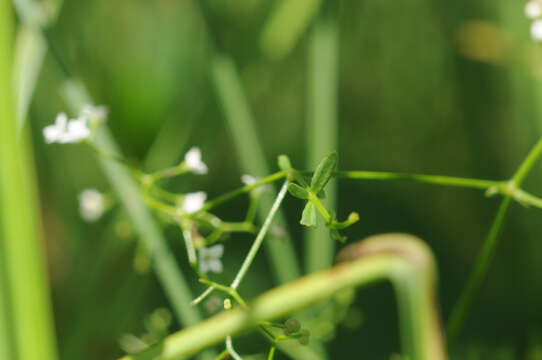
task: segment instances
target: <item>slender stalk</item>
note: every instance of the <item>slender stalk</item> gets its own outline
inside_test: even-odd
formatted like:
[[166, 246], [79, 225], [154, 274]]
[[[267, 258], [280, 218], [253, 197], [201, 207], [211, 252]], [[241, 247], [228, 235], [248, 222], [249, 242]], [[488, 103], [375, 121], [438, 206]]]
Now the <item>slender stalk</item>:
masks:
[[280, 59], [286, 56], [293, 48], [303, 33], [307, 28], [320, 7], [322, 0], [284, 0], [279, 2], [266, 23], [261, 38], [260, 43], [263, 51], [269, 58], [276, 59]]
[[256, 255], [266, 234], [267, 234], [269, 227], [285, 196], [287, 191], [288, 181], [285, 181], [263, 224], [246, 257], [231, 286], [233, 289], [237, 289], [246, 274]]
[[[309, 78], [307, 146], [307, 168], [314, 168], [324, 156], [337, 149], [338, 129], [337, 103], [338, 95], [338, 46], [339, 40], [337, 20], [329, 5], [323, 8], [317, 17], [310, 35], [308, 52], [309, 62]], [[305, 268], [308, 273], [329, 267], [332, 263], [335, 250], [335, 243], [330, 237], [326, 228], [322, 226], [305, 230]], [[326, 187], [326, 193], [327, 197], [324, 202], [330, 209], [336, 209], [336, 195], [337, 187], [335, 181], [330, 181]]]
[[52, 312], [44, 256], [40, 234], [40, 222], [38, 212], [38, 197], [33, 164], [32, 151], [28, 127], [22, 129], [20, 140], [17, 136], [17, 131], [12, 71], [13, 25], [11, 2], [6, 0], [0, 0], [0, 165], [0, 213], [2, 214], [0, 226], [0, 259], [3, 271], [0, 277], [0, 314], [1, 320], [11, 322], [0, 325], [0, 345], [6, 348], [0, 350], [1, 357], [7, 355], [6, 359], [53, 360], [57, 358]]
[[[234, 141], [244, 171], [257, 176], [270, 173], [263, 150], [258, 140], [257, 133], [254, 127], [254, 121], [238, 75], [231, 57], [214, 55], [212, 57], [212, 78], [219, 99], [223, 107]], [[269, 239], [265, 244], [271, 261], [276, 278], [280, 284], [299, 277], [300, 271], [291, 238], [286, 234], [280, 238], [270, 234]], [[259, 213], [261, 218], [265, 218], [264, 210], [272, 207], [274, 192], [270, 194], [262, 194], [261, 201], [261, 209]], [[285, 228], [286, 222], [284, 216], [279, 212], [275, 221], [276, 226]]]
[[474, 300], [485, 277], [488, 268], [494, 255], [494, 251], [503, 227], [506, 214], [511, 202], [511, 197], [507, 196], [502, 201], [497, 212], [495, 219], [475, 263], [475, 267], [470, 276], [456, 304], [453, 309], [447, 324], [447, 340], [450, 348], [453, 348], [470, 309]]
[[494, 186], [498, 186], [503, 182], [488, 180], [467, 178], [444, 176], [437, 175], [415, 174], [387, 172], [364, 171], [339, 171], [335, 174], [338, 178], [372, 180], [402, 180], [418, 182], [430, 184], [479, 189], [486, 190]]
[[[447, 336], [450, 346], [454, 345], [467, 317], [468, 313], [472, 307], [473, 302], [487, 273], [490, 264], [493, 258], [504, 223], [505, 218], [512, 199], [512, 195], [506, 195], [500, 205], [496, 216], [488, 235], [476, 260], [474, 269], [469, 277], [468, 281], [451, 313], [447, 326]], [[542, 154], [542, 137], [534, 146], [513, 176], [509, 183], [513, 189], [511, 193], [515, 195], [514, 190], [518, 189], [536, 162]], [[530, 199], [531, 195], [521, 191], [519, 192], [520, 200], [526, 201]]]
[[447, 358], [439, 323], [435, 302], [434, 288], [436, 283], [434, 260], [429, 250], [420, 240], [405, 234], [386, 234], [373, 237], [347, 248], [342, 256], [346, 261], [326, 270], [308, 275], [293, 282], [274, 289], [260, 296], [251, 303], [250, 310], [245, 310], [240, 307], [224, 312], [188, 329], [170, 335], [162, 342], [140, 353], [126, 356], [122, 360], [145, 360], [158, 359], [163, 360], [186, 359], [207, 347], [245, 330], [257, 327], [260, 322], [277, 318], [306, 307], [311, 304], [327, 299], [339, 291], [349, 288], [371, 284], [377, 281], [390, 280], [396, 292], [401, 326], [401, 339], [404, 356], [415, 360], [442, 360]]

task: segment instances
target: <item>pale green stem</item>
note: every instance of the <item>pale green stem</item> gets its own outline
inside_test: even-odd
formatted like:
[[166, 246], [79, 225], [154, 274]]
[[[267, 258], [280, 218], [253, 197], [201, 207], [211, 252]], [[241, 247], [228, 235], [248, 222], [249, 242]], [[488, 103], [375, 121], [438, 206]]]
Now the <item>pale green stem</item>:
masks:
[[[252, 175], [259, 176], [270, 173], [263, 150], [259, 142], [252, 115], [238, 74], [230, 57], [212, 54], [212, 79], [218, 95], [219, 100], [223, 107], [229, 127], [244, 171]], [[276, 279], [281, 283], [293, 280], [301, 274], [291, 239], [286, 233], [281, 239], [271, 235], [266, 244], [267, 249]], [[261, 218], [265, 217], [264, 210], [272, 207], [272, 198], [269, 193], [275, 193], [270, 191], [261, 195], [261, 209], [259, 213]], [[286, 228], [286, 222], [284, 217], [279, 211], [275, 224], [280, 227]]]
[[[509, 183], [511, 188], [511, 194], [505, 196], [501, 203], [494, 221], [475, 263], [475, 266], [458, 300], [451, 313], [447, 326], [447, 336], [450, 346], [454, 345], [462, 328], [476, 296], [479, 292], [480, 287], [487, 274], [488, 269], [495, 252], [504, 223], [505, 218], [511, 202], [514, 191], [519, 188], [531, 169], [542, 154], [542, 137], [534, 146], [513, 176]], [[525, 202], [535, 197], [522, 191], [519, 192], [520, 200]]]
[[466, 178], [446, 176], [419, 174], [397, 173], [389, 172], [361, 171], [338, 171], [334, 175], [339, 178], [373, 180], [403, 180], [412, 181], [430, 184], [481, 189], [488, 189], [495, 186], [499, 186], [502, 182], [498, 181]]
[[8, 320], [10, 324], [4, 323], [0, 324], [0, 356], [9, 356], [4, 359], [45, 360], [53, 360], [57, 358], [52, 312], [44, 255], [44, 248], [41, 240], [36, 177], [33, 166], [32, 150], [28, 127], [22, 129], [21, 135], [18, 140], [13, 83], [13, 13], [10, 0], [0, 0], [0, 188], [0, 257], [2, 273], [0, 277], [0, 307], [0, 316], [3, 321]]
[[[338, 128], [337, 102], [338, 96], [338, 50], [339, 38], [337, 21], [334, 13], [323, 8], [317, 17], [310, 35], [308, 51], [309, 70], [308, 75], [309, 80], [308, 93], [307, 165], [308, 169], [314, 169], [321, 160], [333, 150], [337, 150]], [[308, 273], [329, 267], [332, 263], [335, 250], [335, 243], [330, 237], [326, 228], [322, 227], [305, 229], [305, 268]], [[326, 198], [324, 202], [329, 209], [336, 209], [336, 193], [337, 189], [336, 182], [332, 180], [326, 185]]]
[[268, 231], [269, 227], [285, 196], [287, 191], [288, 181], [285, 181], [263, 224], [246, 257], [231, 286], [233, 289], [237, 289], [246, 274], [252, 263]]
[[308, 275], [293, 282], [271, 290], [255, 299], [250, 305], [250, 310], [245, 310], [240, 307], [219, 314], [192, 327], [168, 336], [164, 341], [140, 353], [126, 356], [122, 360], [159, 360], [187, 359], [207, 347], [222, 341], [227, 337], [257, 327], [260, 322], [278, 318], [307, 307], [311, 304], [330, 298], [339, 291], [388, 279], [396, 290], [401, 328], [401, 344], [405, 358], [420, 360], [442, 360], [447, 358], [438, 317], [434, 290], [436, 281], [434, 261], [429, 249], [420, 240], [405, 234], [387, 234], [373, 237], [348, 248], [342, 256], [345, 261], [329, 269]]
[[233, 347], [231, 336], [227, 336], [226, 339], [226, 348], [231, 357], [235, 360], [242, 360], [241, 356], [237, 353]]
[[283, 0], [278, 2], [277, 6], [273, 11], [264, 27], [260, 42], [263, 51], [269, 58], [276, 59], [280, 59], [286, 56], [295, 45], [308, 26], [320, 7], [322, 0]]

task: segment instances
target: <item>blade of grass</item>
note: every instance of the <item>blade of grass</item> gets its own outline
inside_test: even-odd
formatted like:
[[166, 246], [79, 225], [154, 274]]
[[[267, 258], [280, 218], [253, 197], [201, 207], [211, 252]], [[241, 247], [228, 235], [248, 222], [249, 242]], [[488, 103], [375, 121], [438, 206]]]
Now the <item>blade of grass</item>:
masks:
[[320, 0], [282, 0], [273, 11], [264, 27], [260, 42], [263, 51], [270, 59], [280, 59], [286, 56], [290, 52], [309, 25], [313, 18], [317, 13], [322, 1]]
[[[309, 94], [307, 144], [307, 164], [309, 169], [314, 169], [323, 157], [337, 148], [338, 131], [337, 126], [338, 119], [337, 111], [338, 77], [338, 30], [335, 18], [331, 12], [324, 11], [317, 18], [311, 33], [308, 52], [309, 60]], [[305, 268], [308, 273], [324, 269], [332, 264], [335, 248], [334, 242], [330, 237], [327, 230], [323, 225], [315, 229], [306, 229], [305, 234]], [[332, 180], [326, 187], [327, 198], [323, 201], [330, 209], [336, 209], [336, 182]]]
[[[15, 104], [13, 90], [12, 64], [13, 28], [12, 9], [8, 0], [0, 0], [0, 163], [2, 167], [0, 174], [0, 204], [2, 216], [2, 232], [0, 240], [6, 274], [8, 286], [3, 288], [1, 295], [4, 301], [7, 293], [10, 316], [15, 344], [10, 347], [12, 351], [10, 359], [15, 358], [33, 360], [53, 360], [57, 358], [54, 330], [47, 277], [42, 245], [39, 234], [38, 200], [33, 164], [31, 144], [28, 132], [23, 132], [21, 138], [17, 140]], [[1, 342], [10, 342], [5, 337]]]
[[[139, 186], [125, 167], [118, 163], [107, 159], [100, 158], [99, 160], [105, 174], [118, 196], [131, 220], [132, 224], [146, 247], [152, 260], [152, 265], [179, 322], [184, 326], [189, 326], [201, 321], [201, 316], [198, 310], [190, 305], [192, 297], [190, 289], [178, 267], [175, 258], [167, 246], [166, 240], [163, 236], [158, 225], [144, 204]], [[68, 80], [63, 88], [63, 95], [73, 112], [77, 112], [83, 104], [92, 103], [86, 90], [80, 83]], [[119, 150], [107, 128], [103, 126], [99, 130], [95, 140], [95, 146], [102, 152], [115, 155], [121, 155]], [[213, 359], [215, 354], [210, 351], [203, 354], [202, 359]]]
[[[220, 102], [224, 110], [226, 120], [231, 131], [236, 149], [244, 171], [250, 174], [261, 176], [269, 174], [270, 172], [263, 150], [258, 140], [258, 136], [254, 125], [254, 121], [237, 72], [234, 63], [230, 57], [215, 54], [212, 60], [212, 79]], [[291, 281], [299, 276], [300, 271], [291, 239], [286, 232], [281, 238], [273, 234], [268, 234], [268, 241], [265, 242], [276, 278], [280, 284]], [[277, 192], [272, 190], [271, 194], [262, 194], [259, 216], [265, 219], [267, 209], [271, 208]], [[279, 210], [274, 221], [275, 226], [286, 228], [285, 216]]]

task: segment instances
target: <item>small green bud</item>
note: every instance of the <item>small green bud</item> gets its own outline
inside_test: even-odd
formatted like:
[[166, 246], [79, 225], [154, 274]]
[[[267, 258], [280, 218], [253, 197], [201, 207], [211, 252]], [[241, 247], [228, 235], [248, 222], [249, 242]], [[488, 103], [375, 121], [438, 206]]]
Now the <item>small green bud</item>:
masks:
[[285, 327], [285, 334], [287, 330], [289, 333], [290, 334], [295, 333], [299, 331], [301, 327], [299, 322], [297, 319], [291, 318], [284, 323]]
[[309, 330], [305, 329], [303, 329], [300, 331], [300, 335], [298, 339], [298, 340], [301, 345], [308, 345], [310, 336], [310, 334]]
[[230, 299], [228, 298], [224, 300], [224, 309], [226, 310], [230, 310], [232, 308], [232, 304]]
[[294, 183], [289, 183], [288, 186], [288, 192], [293, 196], [300, 199], [308, 199], [309, 195], [309, 193], [304, 189], [300, 186]]

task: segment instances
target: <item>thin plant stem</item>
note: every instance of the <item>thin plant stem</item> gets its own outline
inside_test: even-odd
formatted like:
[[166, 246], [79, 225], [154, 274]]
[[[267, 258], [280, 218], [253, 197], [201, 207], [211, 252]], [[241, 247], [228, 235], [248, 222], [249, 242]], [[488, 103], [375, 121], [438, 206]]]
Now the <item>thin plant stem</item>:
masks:
[[[480, 287], [487, 274], [489, 266], [493, 258], [504, 223], [505, 218], [512, 199], [512, 195], [506, 195], [502, 201], [497, 212], [495, 219], [487, 237], [478, 256], [473, 270], [456, 304], [452, 310], [447, 326], [447, 336], [448, 342], [451, 347], [455, 344], [476, 296], [479, 292]], [[542, 137], [531, 150], [511, 179], [509, 183], [512, 189], [511, 193], [515, 194], [514, 190], [519, 188], [533, 167], [536, 162], [542, 154]], [[525, 201], [531, 199], [531, 195], [520, 191], [520, 197]], [[537, 204], [539, 200], [535, 197]]]
[[314, 273], [267, 292], [255, 299], [248, 310], [238, 307], [214, 316], [192, 327], [168, 336], [161, 342], [139, 353], [125, 356], [122, 360], [178, 360], [187, 359], [207, 347], [222, 341], [228, 336], [233, 336], [241, 332], [258, 327], [261, 322], [279, 318], [315, 303], [327, 299], [342, 290], [372, 284], [378, 281], [390, 280], [396, 293], [401, 327], [401, 342], [403, 354], [410, 359], [423, 360], [445, 360], [446, 354], [436, 307], [435, 290], [436, 278], [434, 260], [427, 246], [417, 238], [404, 234], [386, 234], [375, 236], [345, 249], [342, 257], [344, 261], [332, 268]]
[[494, 252], [505, 221], [506, 214], [512, 200], [510, 196], [506, 196], [501, 202], [494, 221], [475, 263], [475, 267], [470, 276], [456, 304], [453, 309], [447, 324], [447, 340], [449, 348], [453, 348], [473, 302], [486, 275], [489, 264], [494, 256]]
[[[252, 115], [238, 74], [232, 59], [225, 55], [220, 56], [215, 53], [212, 57], [212, 79], [220, 102], [224, 110], [226, 119], [234, 139], [234, 143], [244, 171], [256, 176], [270, 173], [262, 147], [259, 142]], [[265, 242], [275, 276], [279, 283], [285, 283], [300, 276], [300, 270], [291, 238], [286, 232], [281, 238], [271, 235], [269, 241]], [[272, 196], [274, 192], [270, 192], [261, 195], [261, 209], [259, 213], [260, 217], [264, 218], [264, 211], [272, 206]], [[286, 228], [286, 219], [279, 211], [275, 224], [280, 227]]]
[[20, 138], [18, 136], [13, 83], [13, 31], [15, 22], [10, 0], [0, 0], [0, 195], [0, 214], [2, 214], [0, 224], [0, 258], [2, 274], [0, 274], [0, 319], [11, 323], [0, 324], [0, 347], [6, 347], [0, 350], [0, 356], [9, 356], [5, 359], [52, 360], [58, 359], [57, 353], [49, 288], [40, 231], [39, 206], [29, 127], [21, 127]]
[[424, 183], [429, 184], [471, 188], [486, 190], [494, 186], [498, 186], [503, 182], [499, 181], [445, 176], [435, 175], [415, 174], [387, 172], [365, 171], [338, 171], [334, 175], [339, 178], [352, 179], [375, 180], [404, 180]]
[[273, 345], [270, 349], [267, 359], [268, 360], [273, 360], [274, 358], [274, 356], [276, 349], [275, 345], [274, 347]]
[[228, 352], [234, 360], [242, 360], [241, 356], [237, 353], [233, 347], [231, 336], [227, 336], [226, 339], [226, 347], [228, 351]]
[[263, 224], [246, 257], [231, 286], [233, 289], [237, 289], [246, 274], [254, 259], [265, 237], [273, 219], [281, 204], [286, 194], [288, 185], [288, 181], [285, 181]]
[[[338, 99], [338, 50], [339, 38], [337, 20], [331, 4], [324, 5], [316, 19], [309, 39], [308, 54], [309, 70], [307, 134], [307, 162], [308, 168], [314, 168], [324, 156], [337, 149], [338, 127], [337, 103]], [[308, 273], [327, 268], [332, 264], [335, 251], [335, 242], [330, 237], [325, 227], [305, 229], [305, 268]], [[324, 202], [327, 208], [336, 209], [336, 182], [332, 180], [326, 185], [326, 198]]]

